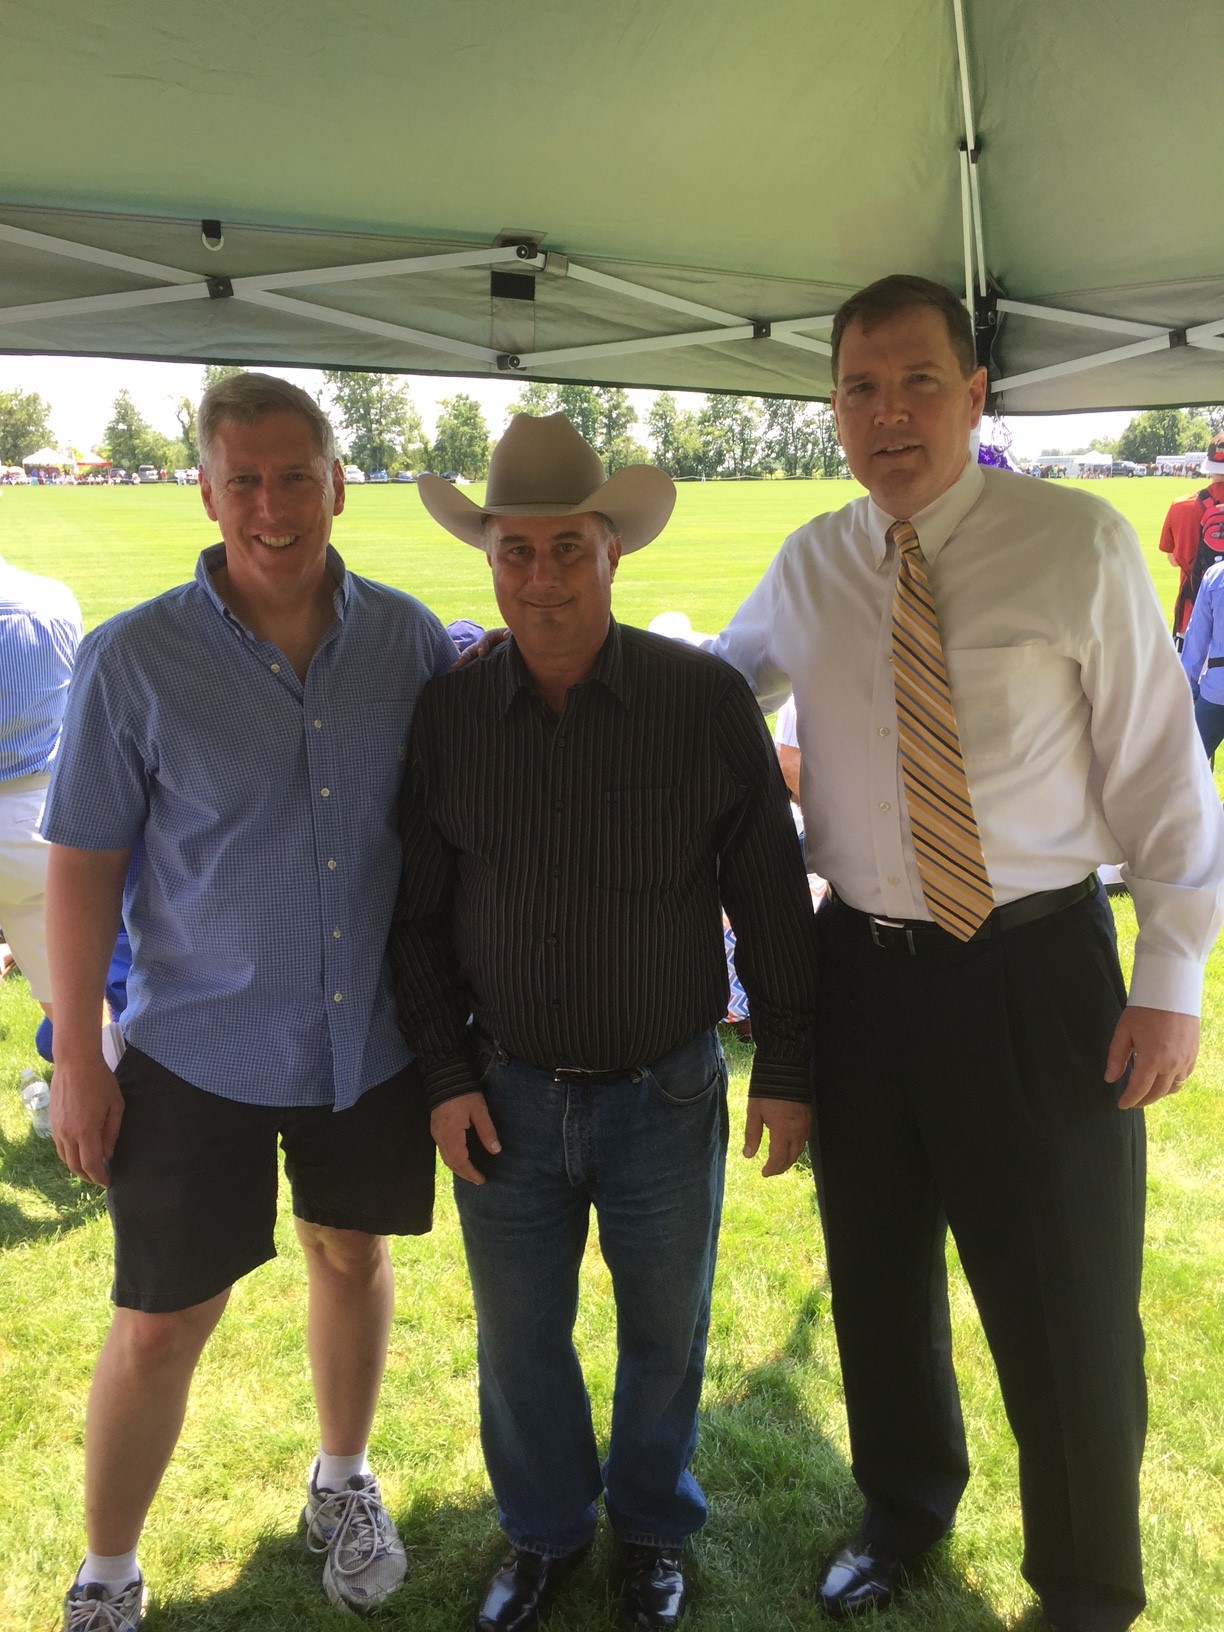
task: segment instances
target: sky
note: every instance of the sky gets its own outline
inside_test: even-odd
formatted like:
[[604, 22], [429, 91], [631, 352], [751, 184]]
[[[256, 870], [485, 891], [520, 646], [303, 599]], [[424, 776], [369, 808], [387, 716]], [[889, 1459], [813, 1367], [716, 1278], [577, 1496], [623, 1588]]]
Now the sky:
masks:
[[[57, 443], [69, 443], [86, 452], [101, 440], [118, 391], [126, 387], [142, 415], [165, 435], [178, 435], [173, 407], [183, 394], [198, 400], [202, 383], [201, 365], [54, 356], [0, 356], [0, 391], [18, 388], [35, 391], [51, 405], [51, 422]], [[1097, 437], [1116, 437], [1131, 417], [1126, 411], [1055, 416], [1016, 417], [1006, 422], [1011, 434], [1010, 452], [1019, 459], [1032, 458], [1048, 447], [1068, 451], [1085, 448]], [[433, 436], [440, 399], [462, 391], [479, 401], [494, 437], [504, 428], [510, 404], [520, 391], [521, 381], [439, 378], [432, 376], [405, 376], [428, 436]], [[324, 382], [320, 371], [277, 367], [266, 371], [290, 378], [317, 395]], [[643, 422], [654, 394], [634, 389], [628, 395]], [[680, 406], [700, 404], [700, 395], [676, 393]], [[985, 441], [993, 438], [989, 424], [982, 426]]]

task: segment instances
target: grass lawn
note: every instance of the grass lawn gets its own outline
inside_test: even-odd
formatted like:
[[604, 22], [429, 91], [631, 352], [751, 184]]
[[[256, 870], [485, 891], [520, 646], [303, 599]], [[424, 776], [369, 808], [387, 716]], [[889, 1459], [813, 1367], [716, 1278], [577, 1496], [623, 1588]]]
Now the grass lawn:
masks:
[[[746, 1053], [732, 1042], [733, 1143], [698, 1471], [711, 1500], [711, 1521], [696, 1544], [694, 1632], [762, 1632], [827, 1626], [808, 1600], [820, 1560], [856, 1515], [814, 1199], [806, 1171], [764, 1183], [737, 1154], [733, 1128], [742, 1121]], [[155, 1596], [150, 1631], [341, 1627], [293, 1530], [314, 1435], [302, 1333], [304, 1279], [287, 1215], [281, 1214], [281, 1258], [242, 1282], [200, 1368], [181, 1445], [153, 1510], [141, 1553]], [[100, 1194], [66, 1175], [49, 1144], [32, 1137], [14, 1084], [30, 1062], [37, 1012], [19, 976], [0, 984], [0, 1457], [6, 1470], [5, 1522], [0, 1529], [0, 1629], [49, 1628], [79, 1553], [82, 1414], [89, 1373], [108, 1318], [109, 1228]], [[1145, 1296], [1153, 1409], [1142, 1514], [1152, 1606], [1143, 1625], [1165, 1632], [1207, 1632], [1224, 1620], [1224, 1224], [1219, 1207], [1224, 1144], [1224, 959], [1209, 966], [1201, 1064], [1192, 1088], [1151, 1113], [1149, 1240]], [[434, 1235], [394, 1246], [400, 1296], [373, 1455], [415, 1566], [409, 1583], [380, 1624], [422, 1632], [452, 1632], [469, 1625], [475, 1594], [501, 1547], [476, 1437], [475, 1336], [453, 1203], [442, 1181]], [[0, 554], [71, 583], [90, 624], [189, 575], [197, 550], [216, 537], [193, 491], [172, 488], [9, 490], [0, 495]], [[1038, 1626], [1021, 1580], [1015, 1454], [972, 1303], [958, 1274], [953, 1281], [957, 1355], [975, 1472], [953, 1537], [923, 1585], [878, 1626], [892, 1632], [990, 1632]], [[631, 623], [677, 607], [700, 629], [717, 630], [752, 586], [783, 535], [814, 511], [844, 503], [854, 484], [768, 483], [685, 487], [666, 538], [625, 562], [617, 580], [617, 614]], [[445, 618], [494, 616], [482, 556], [437, 531], [409, 488], [356, 488], [334, 536], [352, 568], [415, 591]], [[588, 1251], [579, 1335], [598, 1424], [608, 1422], [615, 1341], [606, 1273], [593, 1245]], [[550, 1624], [560, 1632], [607, 1632], [614, 1624], [612, 1551], [603, 1536], [591, 1562], [567, 1587]], [[1136, 521], [1165, 605], [1171, 604], [1174, 574], [1154, 557], [1166, 504], [1192, 485], [1153, 480], [1092, 483]], [[1115, 902], [1120, 933], [1129, 952], [1134, 916], [1126, 899]]]

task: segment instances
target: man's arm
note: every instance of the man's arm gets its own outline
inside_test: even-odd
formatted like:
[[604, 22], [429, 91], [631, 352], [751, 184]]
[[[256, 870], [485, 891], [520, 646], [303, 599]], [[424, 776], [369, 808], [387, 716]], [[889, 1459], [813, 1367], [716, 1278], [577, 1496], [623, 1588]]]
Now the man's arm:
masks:
[[785, 1171], [801, 1153], [809, 1133], [813, 1044], [817, 988], [815, 921], [784, 782], [759, 710], [740, 677], [728, 676], [717, 714], [718, 745], [729, 774], [742, 793], [720, 845], [720, 891], [736, 935], [736, 968], [748, 995], [755, 1047], [745, 1133], [744, 1156], [755, 1156], [764, 1127], [770, 1130], [770, 1148], [764, 1176]]
[[773, 647], [773, 634], [779, 624], [778, 603], [787, 596], [783, 582], [786, 544], [766, 570], [765, 574], [722, 631], [702, 644], [705, 649], [729, 664], [744, 676], [764, 712], [781, 705], [792, 690], [791, 680], [778, 663]]
[[55, 1065], [51, 1094], [51, 1122], [57, 1153], [74, 1174], [104, 1186], [109, 1182], [108, 1168], [123, 1112], [123, 1099], [114, 1075], [103, 1061], [99, 1020], [108, 967], [120, 921], [129, 850], [89, 851], [53, 844], [50, 852], [46, 893], [47, 944], [53, 992]]
[[401, 1030], [420, 1060], [427, 1098], [431, 1108], [431, 1131], [444, 1161], [457, 1175], [476, 1185], [485, 1180], [471, 1161], [467, 1141], [470, 1128], [490, 1155], [499, 1153], [500, 1145], [466, 1052], [466, 1025], [471, 1005], [458, 969], [450, 935], [450, 918], [457, 873], [457, 858], [428, 814], [431, 782], [428, 709], [424, 702], [418, 708], [400, 806], [400, 828], [403, 850], [401, 882], [390, 930], [389, 953]]
[[1127, 861], [1124, 876], [1134, 899], [1139, 926], [1128, 1008], [1119, 1021], [1106, 1069], [1108, 1081], [1116, 1081], [1133, 1055], [1131, 1079], [1119, 1102], [1123, 1108], [1152, 1102], [1177, 1088], [1192, 1068], [1196, 1052], [1203, 966], [1224, 920], [1224, 816], [1194, 722], [1183, 675], [1164, 626], [1163, 616], [1132, 529], [1119, 519], [1101, 543], [1095, 588], [1083, 610], [1081, 680], [1092, 711], [1092, 745], [1102, 772], [1101, 799], [1105, 817]]
[[1199, 696], [1199, 686], [1210, 648], [1214, 627], [1214, 598], [1215, 584], [1212, 580], [1217, 569], [1213, 569], [1202, 582], [1185, 634], [1181, 662], [1195, 698]]

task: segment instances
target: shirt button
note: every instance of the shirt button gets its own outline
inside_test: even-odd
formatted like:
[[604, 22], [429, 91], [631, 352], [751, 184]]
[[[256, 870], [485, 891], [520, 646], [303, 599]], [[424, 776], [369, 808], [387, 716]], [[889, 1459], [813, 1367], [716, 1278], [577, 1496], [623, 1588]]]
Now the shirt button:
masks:
[[322, 723], [320, 719], [316, 719], [312, 722], [315, 729], [322, 729]]
[[887, 884], [892, 887], [896, 887], [900, 883], [900, 879], [895, 875], [889, 875], [886, 879]]
[[342, 934], [341, 930], [338, 927], [333, 929], [332, 934], [333, 938], [340, 939]]
[[337, 867], [337, 862], [330, 857], [327, 862], [327, 866], [329, 870], [335, 870]]
[[279, 674], [281, 666], [274, 662], [270, 667], [272, 674]]
[[333, 994], [333, 1002], [340, 1004], [343, 1000], [343, 994], [338, 991]]
[[557, 943], [557, 935], [549, 935], [546, 939], [546, 944], [550, 947], [555, 947]]
[[330, 790], [327, 786], [320, 789], [320, 795], [322, 798], [326, 798], [330, 796]]
[[879, 805], [879, 811], [887, 813], [891, 808], [889, 801], [882, 801]]
[[881, 726], [883, 727], [878, 728], [878, 735], [882, 738], [887, 738], [890, 734], [889, 728]]

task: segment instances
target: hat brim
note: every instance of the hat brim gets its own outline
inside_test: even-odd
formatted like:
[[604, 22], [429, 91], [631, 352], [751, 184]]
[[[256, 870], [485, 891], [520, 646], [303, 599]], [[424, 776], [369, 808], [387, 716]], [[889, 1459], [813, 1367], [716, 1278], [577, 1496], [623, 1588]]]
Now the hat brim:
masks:
[[564, 516], [596, 512], [607, 516], [619, 536], [623, 553], [630, 553], [650, 543], [665, 527], [674, 507], [676, 494], [673, 480], [655, 466], [635, 465], [618, 470], [605, 483], [577, 505], [568, 505], [544, 502], [486, 506], [475, 503], [453, 484], [435, 475], [421, 475], [415, 486], [427, 511], [444, 529], [471, 546], [484, 549], [483, 521], [486, 516]]
[[1201, 474], [1214, 481], [1224, 481], [1224, 461], [1212, 461], [1205, 457], [1200, 464], [1199, 470]]

